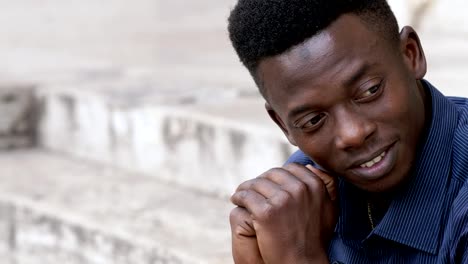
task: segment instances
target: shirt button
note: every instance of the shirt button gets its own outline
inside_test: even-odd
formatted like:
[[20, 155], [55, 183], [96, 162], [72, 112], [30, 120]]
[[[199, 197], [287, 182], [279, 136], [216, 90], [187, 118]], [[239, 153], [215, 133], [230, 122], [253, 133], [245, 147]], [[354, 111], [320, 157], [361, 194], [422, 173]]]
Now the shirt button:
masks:
[[333, 261], [332, 264], [344, 264], [342, 262], [338, 261]]

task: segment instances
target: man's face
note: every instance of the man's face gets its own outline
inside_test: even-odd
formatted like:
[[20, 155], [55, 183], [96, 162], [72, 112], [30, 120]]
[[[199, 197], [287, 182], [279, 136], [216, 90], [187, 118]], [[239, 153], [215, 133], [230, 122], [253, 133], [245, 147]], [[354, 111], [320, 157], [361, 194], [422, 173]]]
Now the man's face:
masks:
[[343, 15], [325, 30], [302, 44], [282, 54], [262, 60], [257, 71], [257, 77], [265, 88], [267, 101], [267, 109], [271, 117], [282, 128], [289, 140], [328, 172], [342, 177], [362, 189], [373, 192], [389, 191], [403, 181], [408, 174], [415, 159], [417, 145], [424, 126], [424, 102], [421, 88], [417, 79], [423, 78], [426, 70], [425, 61], [416, 33], [410, 28], [405, 28], [401, 33], [400, 46], [394, 45], [364, 24], [359, 17], [352, 15]]

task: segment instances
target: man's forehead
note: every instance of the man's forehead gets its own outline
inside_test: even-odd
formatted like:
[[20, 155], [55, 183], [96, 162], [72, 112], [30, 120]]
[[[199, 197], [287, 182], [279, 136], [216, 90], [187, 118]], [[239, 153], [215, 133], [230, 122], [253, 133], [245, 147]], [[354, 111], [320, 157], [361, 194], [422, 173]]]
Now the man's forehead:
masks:
[[330, 58], [332, 54], [337, 55], [333, 48], [333, 41], [330, 35], [325, 31], [313, 37], [285, 52], [279, 55], [267, 58], [261, 61], [258, 68], [258, 72], [263, 85], [267, 88], [275, 85], [288, 86], [295, 86], [296, 82], [299, 82], [305, 78], [313, 71], [318, 70], [317, 65], [323, 65], [326, 58]]
[[[383, 39], [373, 32], [369, 30], [357, 16], [348, 15], [341, 18], [325, 30], [287, 51], [279, 55], [262, 60], [258, 67], [259, 77], [267, 88], [275, 83], [277, 84], [279, 75], [287, 83], [293, 83], [308, 77], [302, 75], [313, 75], [315, 70], [317, 75], [322, 76], [324, 72], [334, 75], [343, 76], [339, 73], [345, 73], [349, 67], [354, 68], [365, 62], [371, 64], [379, 60], [381, 56], [378, 51], [383, 51], [382, 46]], [[273, 80], [268, 80], [274, 77]]]
[[335, 44], [334, 43], [334, 37], [327, 31], [323, 31], [318, 34], [308, 39], [302, 43], [283, 53], [275, 57], [274, 57], [278, 62], [286, 67], [290, 68], [296, 66], [298, 61], [301, 61], [305, 63], [318, 58], [324, 57], [331, 54], [333, 52]]

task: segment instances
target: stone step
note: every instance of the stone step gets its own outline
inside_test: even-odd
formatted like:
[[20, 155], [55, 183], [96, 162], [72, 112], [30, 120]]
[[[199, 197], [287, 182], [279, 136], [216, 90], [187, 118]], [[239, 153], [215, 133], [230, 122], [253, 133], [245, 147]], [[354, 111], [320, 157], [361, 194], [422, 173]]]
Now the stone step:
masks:
[[229, 195], [240, 182], [258, 175], [270, 167], [281, 165], [294, 150], [287, 142], [284, 136], [268, 117], [264, 109], [264, 101], [256, 94], [242, 93], [240, 89], [228, 86], [224, 89], [204, 83], [196, 84], [183, 80], [168, 82], [142, 78], [114, 77], [90, 80], [39, 84], [37, 91], [40, 108], [39, 129], [38, 141], [43, 148], [144, 174], [196, 190], [225, 197]]
[[230, 251], [230, 234], [228, 220], [229, 211], [232, 207], [226, 199], [215, 198], [159, 182], [153, 178], [117, 170], [110, 167], [83, 161], [35, 149], [0, 152], [0, 254], [13, 258], [15, 264], [49, 263], [84, 264], [128, 264], [165, 263], [232, 263]]
[[[14, 261], [14, 257], [12, 253], [6, 250], [2, 249], [0, 249], [0, 258], [4, 264], [15, 264]], [[50, 264], [54, 264], [56, 263], [52, 263]]]

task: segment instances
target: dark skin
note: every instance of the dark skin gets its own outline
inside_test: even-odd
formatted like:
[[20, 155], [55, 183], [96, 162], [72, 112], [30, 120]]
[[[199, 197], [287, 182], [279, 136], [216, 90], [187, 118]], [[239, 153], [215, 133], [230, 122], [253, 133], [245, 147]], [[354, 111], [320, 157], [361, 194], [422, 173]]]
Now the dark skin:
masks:
[[[312, 263], [327, 263], [327, 257], [324, 253], [327, 242], [331, 237], [337, 217], [336, 192], [334, 178], [310, 166], [305, 167], [297, 164], [289, 164], [284, 167], [271, 169], [255, 179], [245, 182], [239, 186], [236, 192], [232, 197], [232, 201], [239, 206], [231, 212], [231, 222], [233, 242], [233, 254], [235, 263]], [[314, 215], [316, 212], [323, 212], [320, 216]], [[285, 227], [278, 231], [277, 227]], [[281, 247], [282, 251], [274, 251]], [[314, 243], [321, 241], [320, 245]]]
[[343, 15], [324, 31], [282, 54], [262, 60], [259, 65], [256, 76], [266, 91], [266, 110], [292, 144], [297, 146], [328, 173], [296, 164], [289, 164], [282, 168], [275, 168], [254, 179], [241, 184], [231, 199], [237, 207], [231, 213], [233, 255], [236, 263], [328, 263], [327, 248], [336, 226], [338, 205], [335, 196], [333, 175], [340, 177], [367, 192], [376, 206], [387, 207], [389, 195], [406, 181], [415, 157], [419, 138], [423, 131], [425, 120], [424, 90], [420, 81], [426, 73], [426, 61], [417, 33], [410, 27], [404, 27], [400, 33], [399, 40], [392, 42], [355, 15]]

